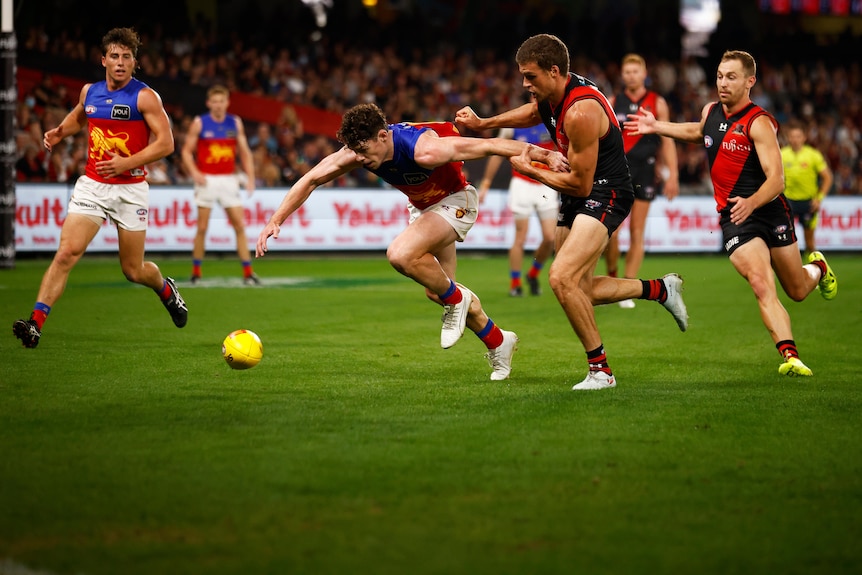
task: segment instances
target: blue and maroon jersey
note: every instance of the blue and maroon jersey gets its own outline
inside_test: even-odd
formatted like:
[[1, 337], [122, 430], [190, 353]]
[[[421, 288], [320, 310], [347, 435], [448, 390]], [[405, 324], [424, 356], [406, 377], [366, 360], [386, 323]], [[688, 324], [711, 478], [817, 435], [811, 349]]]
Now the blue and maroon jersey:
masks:
[[211, 114], [200, 115], [202, 126], [197, 143], [196, 164], [201, 173], [219, 175], [235, 173], [237, 138], [237, 121], [236, 116], [229, 114], [220, 122], [214, 120]]
[[88, 152], [86, 168], [86, 175], [96, 181], [112, 184], [138, 183], [145, 180], [146, 170], [141, 166], [112, 178], [106, 178], [96, 173], [95, 165], [98, 161], [110, 159], [107, 151], [127, 158], [145, 148], [149, 144], [150, 130], [137, 104], [139, 92], [148, 86], [134, 77], [123, 88], [113, 91], [108, 90], [106, 80], [91, 85], [85, 97], [84, 110], [88, 120]]
[[[526, 128], [514, 128], [513, 140], [529, 143], [548, 150], [555, 150], [556, 146], [543, 124], [539, 124]], [[513, 168], [512, 171], [512, 176], [527, 180], [535, 183], [535, 180], [521, 173]], [[531, 165], [544, 169], [548, 169], [548, 165], [533, 161]]]
[[717, 209], [720, 213], [726, 206], [730, 196], [751, 197], [766, 180], [755, 146], [750, 137], [750, 129], [753, 122], [757, 117], [765, 115], [777, 130], [778, 125], [776, 121], [767, 111], [752, 102], [738, 112], [730, 116], [726, 116], [723, 107], [716, 101], [709, 109], [703, 126], [704, 144], [707, 152]]
[[622, 130], [613, 109], [605, 96], [591, 80], [570, 72], [563, 100], [553, 109], [547, 100], [538, 103], [539, 114], [561, 153], [568, 156], [569, 139], [565, 132], [564, 125], [566, 112], [575, 102], [587, 99], [593, 99], [601, 105], [609, 120], [609, 129], [599, 140], [599, 148], [593, 188], [612, 190], [634, 195], [632, 182], [622, 140]]
[[404, 123], [388, 125], [393, 137], [394, 153], [393, 159], [385, 162], [377, 169], [371, 171], [385, 181], [404, 193], [412, 205], [421, 210], [437, 203], [444, 198], [465, 188], [468, 184], [462, 169], [463, 162], [452, 162], [430, 169], [419, 166], [414, 160], [414, 151], [416, 142], [422, 133], [430, 129], [442, 137], [461, 136], [456, 127], [451, 122], [432, 122], [430, 123]]

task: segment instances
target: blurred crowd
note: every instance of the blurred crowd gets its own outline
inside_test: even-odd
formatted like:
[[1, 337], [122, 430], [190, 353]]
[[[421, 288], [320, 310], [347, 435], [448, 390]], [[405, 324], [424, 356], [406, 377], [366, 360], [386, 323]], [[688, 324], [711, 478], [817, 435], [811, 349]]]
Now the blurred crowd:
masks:
[[[480, 115], [492, 115], [523, 103], [526, 96], [511, 55], [502, 58], [492, 49], [476, 48], [466, 51], [448, 44], [406, 51], [393, 44], [375, 48], [358, 47], [326, 39], [292, 48], [249, 45], [237, 37], [217, 43], [211, 34], [201, 31], [172, 38], [142, 31], [143, 46], [139, 54], [140, 73], [158, 91], [160, 81], [204, 87], [223, 83], [233, 92], [244, 92], [339, 113], [360, 102], [377, 102], [392, 122], [450, 120], [461, 106], [472, 105]], [[862, 68], [858, 61], [833, 65], [823, 61], [776, 62], [758, 58], [758, 81], [751, 94], [757, 103], [773, 113], [782, 124], [794, 118], [806, 125], [809, 144], [821, 149], [835, 175], [833, 194], [862, 194]], [[87, 138], [82, 132], [46, 154], [41, 144], [43, 132], [57, 125], [76, 101], [79, 94], [71, 94], [48, 74], [18, 104], [17, 121], [19, 158], [16, 171], [19, 181], [71, 182], [83, 172]], [[333, 138], [309, 134], [290, 105], [278, 124], [245, 124], [254, 156], [258, 187], [288, 186], [339, 145]], [[667, 98], [675, 121], [698, 121], [703, 105], [716, 99], [713, 71], [694, 58], [673, 61], [647, 56], [651, 87]], [[64, 33], [52, 38], [39, 28], [31, 28], [19, 41], [19, 49], [70, 59], [100, 62], [100, 50]], [[173, 156], [148, 167], [152, 184], [190, 184], [178, 155], [193, 114], [165, 100], [175, 130], [176, 150]], [[700, 146], [678, 144], [681, 186], [687, 193], [710, 193], [705, 153]], [[600, 62], [574, 53], [571, 69], [594, 80], [607, 95], [622, 91], [619, 62]], [[375, 177], [359, 172], [332, 185], [361, 186], [380, 185]], [[96, 82], [99, 77], [81, 79]]]

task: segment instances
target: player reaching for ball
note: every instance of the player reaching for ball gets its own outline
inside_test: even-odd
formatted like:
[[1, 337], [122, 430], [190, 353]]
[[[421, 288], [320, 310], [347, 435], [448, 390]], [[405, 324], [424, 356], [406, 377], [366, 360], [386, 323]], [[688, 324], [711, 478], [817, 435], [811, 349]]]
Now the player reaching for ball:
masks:
[[427, 297], [444, 308], [441, 342], [443, 349], [453, 347], [468, 326], [488, 348], [487, 357], [492, 368], [491, 380], [504, 380], [510, 376], [512, 358], [519, 339], [514, 332], [501, 330], [486, 314], [476, 294], [455, 281], [456, 263], [456, 242], [463, 241], [477, 219], [478, 197], [476, 189], [468, 183], [462, 169], [463, 161], [494, 155], [513, 156], [526, 155], [557, 170], [567, 170], [566, 160], [558, 153], [510, 139], [461, 137], [451, 123], [389, 124], [380, 108], [373, 104], [360, 104], [345, 112], [337, 137], [345, 146], [326, 157], [292, 186], [258, 238], [255, 255], [262, 257], [267, 253], [267, 239], [278, 237], [281, 224], [302, 205], [317, 187], [358, 168], [365, 168], [403, 192], [409, 199], [409, 224], [393, 241], [387, 251], [387, 258], [395, 269], [424, 287]]

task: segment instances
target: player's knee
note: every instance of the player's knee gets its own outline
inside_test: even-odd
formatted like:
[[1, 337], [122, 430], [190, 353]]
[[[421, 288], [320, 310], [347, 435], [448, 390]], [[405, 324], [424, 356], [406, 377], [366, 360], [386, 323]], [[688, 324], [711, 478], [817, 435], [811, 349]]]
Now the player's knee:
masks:
[[756, 298], [759, 300], [763, 299], [769, 296], [772, 291], [771, 286], [768, 279], [758, 274], [755, 274], [748, 277], [748, 282]]
[[387, 259], [392, 267], [401, 274], [409, 276], [415, 261], [411, 254], [401, 249], [394, 245], [390, 245], [387, 251]]
[[800, 302], [804, 300], [812, 290], [806, 286], [801, 284], [794, 284], [786, 287], [785, 292], [788, 297], [795, 302]]

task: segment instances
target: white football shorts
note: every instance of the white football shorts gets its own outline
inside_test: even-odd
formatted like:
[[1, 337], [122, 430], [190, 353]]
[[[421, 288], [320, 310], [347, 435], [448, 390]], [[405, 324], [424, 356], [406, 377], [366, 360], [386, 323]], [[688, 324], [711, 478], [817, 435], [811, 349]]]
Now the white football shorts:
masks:
[[528, 219], [534, 211], [541, 220], [552, 219], [556, 220], [559, 209], [559, 198], [557, 192], [541, 183], [528, 181], [522, 178], [513, 176], [510, 181], [508, 197], [508, 206], [515, 220]]
[[198, 207], [211, 208], [217, 203], [224, 208], [238, 207], [243, 205], [240, 190], [239, 177], [235, 174], [215, 175], [205, 174], [206, 180], [206, 185], [202, 186], [196, 184], [194, 187], [194, 193], [195, 203]]
[[103, 219], [108, 219], [115, 223], [119, 228], [130, 231], [146, 231], [148, 223], [148, 196], [149, 186], [147, 182], [127, 184], [109, 184], [96, 181], [86, 176], [80, 176], [76, 182], [68, 207], [68, 214], [78, 214]]
[[430, 212], [436, 213], [445, 219], [457, 233], [459, 241], [464, 241], [468, 233], [475, 223], [478, 216], [478, 192], [471, 184], [463, 189], [444, 198], [439, 202], [420, 211], [410, 203], [408, 207], [410, 216], [409, 223], [411, 223], [422, 214]]

